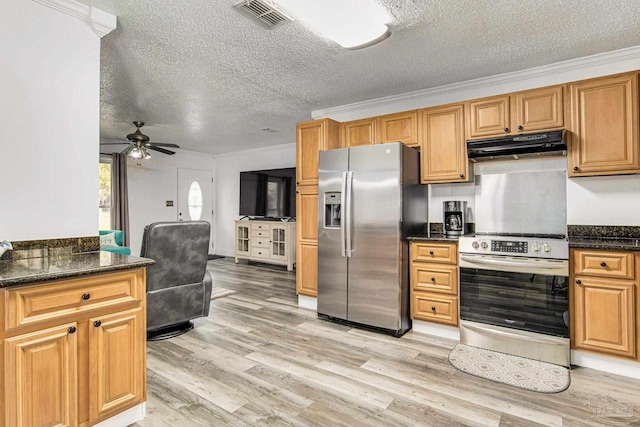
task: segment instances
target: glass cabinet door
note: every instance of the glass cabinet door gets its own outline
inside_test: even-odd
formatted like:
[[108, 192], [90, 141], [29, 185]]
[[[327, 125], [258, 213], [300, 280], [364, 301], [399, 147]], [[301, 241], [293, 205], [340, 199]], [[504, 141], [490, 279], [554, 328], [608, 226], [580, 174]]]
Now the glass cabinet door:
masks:
[[237, 227], [237, 231], [236, 229], [237, 235], [236, 239], [237, 241], [237, 252], [249, 253], [249, 227], [242, 225]]
[[272, 228], [271, 239], [271, 257], [286, 257], [286, 229], [275, 226]]

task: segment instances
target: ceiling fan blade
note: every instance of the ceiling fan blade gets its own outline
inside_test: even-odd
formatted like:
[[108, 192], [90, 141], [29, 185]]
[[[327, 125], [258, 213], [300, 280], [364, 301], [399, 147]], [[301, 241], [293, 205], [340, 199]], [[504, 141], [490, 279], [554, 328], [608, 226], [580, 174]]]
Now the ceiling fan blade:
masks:
[[157, 147], [165, 147], [180, 148], [180, 146], [176, 144], [168, 143], [162, 143], [150, 142], [145, 144], [146, 147], [156, 146]]
[[171, 155], [175, 154], [175, 152], [158, 147], [153, 146], [149, 145], [150, 146], [144, 146], [147, 148], [151, 150], [152, 150], [169, 155]]
[[130, 144], [130, 142], [126, 142], [125, 141], [121, 142], [108, 142], [100, 143], [100, 145], [115, 145]]

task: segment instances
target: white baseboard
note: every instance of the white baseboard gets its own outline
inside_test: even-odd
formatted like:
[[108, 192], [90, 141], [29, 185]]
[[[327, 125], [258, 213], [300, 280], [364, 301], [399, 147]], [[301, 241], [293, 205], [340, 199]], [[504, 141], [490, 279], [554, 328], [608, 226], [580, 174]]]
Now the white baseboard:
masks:
[[422, 333], [438, 337], [443, 338], [454, 340], [459, 342], [460, 336], [459, 328], [450, 326], [421, 321], [417, 320], [412, 320], [412, 330], [415, 332]]
[[146, 415], [146, 402], [136, 406], [114, 416], [98, 424], [94, 425], [94, 427], [125, 427], [137, 422], [143, 419]]
[[317, 311], [317, 298], [305, 296], [303, 295], [299, 295], [298, 298], [298, 307], [312, 310]]
[[612, 357], [576, 350], [571, 350], [571, 360], [573, 365], [590, 368], [623, 376], [640, 379], [640, 363], [638, 362]]

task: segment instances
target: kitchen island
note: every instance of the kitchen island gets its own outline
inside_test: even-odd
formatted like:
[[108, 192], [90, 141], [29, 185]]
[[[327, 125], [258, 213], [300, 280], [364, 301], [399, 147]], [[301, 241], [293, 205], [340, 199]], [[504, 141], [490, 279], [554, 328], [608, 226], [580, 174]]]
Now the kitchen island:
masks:
[[146, 399], [146, 267], [154, 264], [153, 260], [99, 251], [77, 252], [45, 248], [17, 253], [13, 258], [0, 261], [0, 342], [2, 346], [0, 375], [4, 380], [4, 387], [0, 391], [0, 426], [20, 426], [66, 425], [71, 426], [126, 426], [144, 417], [144, 403]]

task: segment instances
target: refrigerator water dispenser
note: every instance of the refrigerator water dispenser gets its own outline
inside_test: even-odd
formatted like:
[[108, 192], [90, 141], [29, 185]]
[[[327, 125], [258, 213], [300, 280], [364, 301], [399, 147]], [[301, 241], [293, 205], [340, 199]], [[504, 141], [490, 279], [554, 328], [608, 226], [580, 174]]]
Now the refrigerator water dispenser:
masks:
[[324, 194], [324, 228], [341, 228], [341, 192], [328, 192]]

